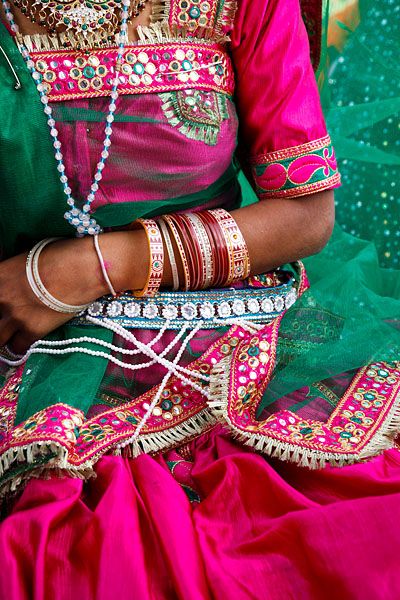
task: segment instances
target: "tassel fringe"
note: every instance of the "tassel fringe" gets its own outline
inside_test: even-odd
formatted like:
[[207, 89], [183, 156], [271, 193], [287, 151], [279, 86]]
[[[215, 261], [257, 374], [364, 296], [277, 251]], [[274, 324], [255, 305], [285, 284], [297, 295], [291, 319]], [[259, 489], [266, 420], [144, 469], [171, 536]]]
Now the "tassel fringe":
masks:
[[122, 444], [119, 445], [119, 449], [123, 449], [123, 453], [130, 452], [129, 456], [135, 457], [142, 453], [148, 454], [161, 452], [180, 445], [198, 436], [208, 429], [215, 425], [218, 420], [209, 409], [205, 409], [182, 423], [173, 428], [166, 430], [149, 434], [141, 434], [133, 445], [131, 440], [127, 440]]
[[[0, 456], [0, 476], [2, 480], [0, 484], [0, 499], [4, 498], [17, 491], [32, 477], [36, 478], [50, 476], [50, 473], [62, 476], [68, 475], [75, 478], [86, 479], [95, 476], [94, 466], [101, 454], [79, 466], [70, 465], [68, 450], [62, 446], [53, 442], [37, 442], [28, 446], [9, 449]], [[128, 440], [111, 449], [111, 453], [118, 456], [122, 455], [134, 458], [143, 453], [149, 454], [167, 450], [189, 441], [212, 427], [216, 424], [216, 418], [209, 409], [205, 409], [177, 426], [168, 430], [139, 436], [138, 440], [132, 441]], [[32, 466], [21, 473], [15, 473], [19, 463]]]
[[[196, 32], [196, 36], [192, 37], [189, 30], [184, 27], [170, 26], [166, 20], [153, 19], [149, 26], [138, 26], [137, 31], [139, 38], [137, 42], [128, 45], [135, 45], [160, 44], [176, 42], [180, 42], [219, 44], [224, 44], [228, 42], [227, 36], [210, 28], [199, 28]], [[115, 47], [119, 42], [119, 34], [115, 35], [113, 40], [105, 40], [97, 33], [89, 34], [85, 37], [78, 34], [74, 35], [70, 32], [65, 32], [55, 35], [38, 34], [19, 36], [17, 39], [20, 45], [25, 45], [29, 52], [41, 52], [65, 50], [66, 47], [79, 48], [99, 48], [101, 49]]]
[[211, 372], [210, 389], [213, 401], [208, 402], [208, 406], [218, 419], [223, 419], [229, 427], [234, 437], [259, 452], [284, 461], [291, 462], [310, 469], [323, 469], [328, 463], [332, 466], [342, 466], [357, 463], [380, 454], [385, 450], [395, 446], [395, 438], [400, 432], [400, 392], [397, 396], [392, 407], [380, 429], [366, 447], [358, 454], [325, 452], [318, 450], [306, 448], [293, 444], [282, 442], [266, 435], [243, 431], [233, 424], [228, 413], [228, 403], [230, 376], [230, 361], [229, 357], [219, 362]]
[[160, 21], [154, 21], [148, 26], [138, 26], [137, 31], [139, 38], [138, 45], [171, 43], [174, 42], [186, 42], [202, 44], [206, 43], [213, 44], [223, 44], [228, 42], [228, 36], [221, 34], [216, 34], [215, 30], [208, 28], [199, 28], [196, 32], [196, 36], [192, 36], [190, 31], [185, 27], [179, 27], [175, 25], [170, 26], [167, 20]]
[[223, 7], [222, 12], [216, 26], [216, 31], [222, 34], [222, 30], [224, 29], [228, 31], [232, 29], [237, 9], [237, 0], [223, 0]]
[[[53, 442], [37, 442], [28, 446], [16, 448], [11, 448], [5, 452], [0, 457], [0, 475], [3, 481], [0, 485], [0, 499], [4, 498], [18, 491], [22, 485], [26, 483], [31, 477], [50, 477], [52, 473], [60, 477], [67, 475], [85, 480], [95, 475], [90, 461], [77, 468], [68, 464], [68, 453], [67, 449]], [[12, 469], [17, 469], [19, 463], [23, 464], [32, 465], [32, 467], [17, 474]], [[38, 466], [33, 466], [35, 462]]]

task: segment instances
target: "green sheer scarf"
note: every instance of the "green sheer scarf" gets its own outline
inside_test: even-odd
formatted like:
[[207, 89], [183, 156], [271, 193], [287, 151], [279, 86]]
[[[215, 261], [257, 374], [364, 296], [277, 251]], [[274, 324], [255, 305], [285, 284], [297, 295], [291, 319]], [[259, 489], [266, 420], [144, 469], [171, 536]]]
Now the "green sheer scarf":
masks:
[[264, 397], [260, 410], [287, 394], [368, 364], [375, 360], [398, 361], [400, 357], [400, 148], [399, 136], [400, 84], [398, 61], [400, 46], [400, 23], [391, 0], [369, 1], [332, 0], [330, 4], [329, 41], [325, 56], [325, 66], [318, 79], [328, 127], [337, 154], [343, 185], [335, 192], [337, 223], [330, 242], [322, 252], [305, 260], [312, 287], [288, 312], [282, 320], [275, 376]]

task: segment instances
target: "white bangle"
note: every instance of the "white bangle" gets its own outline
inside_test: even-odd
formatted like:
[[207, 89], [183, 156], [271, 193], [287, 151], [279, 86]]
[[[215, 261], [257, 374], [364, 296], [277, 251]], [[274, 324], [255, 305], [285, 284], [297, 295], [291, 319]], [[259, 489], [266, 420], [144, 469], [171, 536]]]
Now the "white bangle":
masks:
[[214, 263], [211, 243], [206, 229], [203, 223], [196, 213], [186, 213], [186, 216], [192, 224], [197, 234], [199, 246], [201, 247], [203, 268], [205, 275], [204, 281], [201, 289], [207, 289], [211, 287], [214, 276]]
[[171, 267], [173, 281], [173, 285], [172, 290], [176, 292], [179, 288], [179, 277], [177, 265], [173, 248], [170, 236], [166, 225], [162, 219], [158, 219], [158, 223], [160, 226], [163, 236], [167, 250], [168, 255]]
[[35, 245], [29, 253], [26, 262], [26, 273], [27, 279], [32, 291], [42, 304], [57, 312], [71, 314], [75, 314], [87, 309], [91, 304], [77, 305], [72, 305], [66, 304], [56, 299], [47, 289], [44, 285], [39, 273], [38, 263], [40, 255], [45, 246], [54, 241], [55, 241], [61, 238], [48, 238]]
[[105, 263], [100, 247], [98, 237], [98, 233], [93, 236], [94, 241], [94, 245], [99, 261], [104, 279], [110, 291], [113, 296], [117, 296], [117, 293], [114, 288], [108, 275]]

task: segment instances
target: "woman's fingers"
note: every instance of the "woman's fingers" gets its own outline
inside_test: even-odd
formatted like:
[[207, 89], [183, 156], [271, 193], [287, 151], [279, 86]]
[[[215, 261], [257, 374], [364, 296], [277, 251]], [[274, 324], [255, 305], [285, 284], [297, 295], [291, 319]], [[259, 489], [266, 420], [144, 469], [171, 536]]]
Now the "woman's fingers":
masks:
[[0, 347], [6, 345], [9, 341], [16, 331], [16, 326], [14, 322], [10, 319], [0, 318]]
[[30, 336], [24, 333], [16, 332], [9, 340], [7, 345], [14, 354], [20, 355], [24, 355], [29, 348], [35, 340]]

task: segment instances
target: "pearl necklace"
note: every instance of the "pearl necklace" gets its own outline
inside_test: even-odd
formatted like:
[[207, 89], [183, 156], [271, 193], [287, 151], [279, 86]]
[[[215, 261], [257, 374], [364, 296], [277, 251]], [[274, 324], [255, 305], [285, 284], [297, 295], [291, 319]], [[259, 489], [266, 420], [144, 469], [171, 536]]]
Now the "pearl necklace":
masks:
[[[49, 105], [49, 100], [42, 82], [42, 75], [36, 70], [34, 62], [31, 58], [28, 49], [22, 41], [22, 36], [18, 36], [19, 48], [38, 90], [47, 120], [53, 144], [59, 177], [70, 208], [65, 212], [64, 217], [77, 231], [78, 235], [94, 235], [101, 232], [101, 227], [97, 223], [95, 219], [90, 217], [91, 206], [99, 187], [99, 183], [102, 179], [102, 174], [111, 144], [112, 125], [116, 108], [116, 101], [118, 97], [119, 73], [119, 66], [122, 60], [127, 34], [127, 23], [129, 15], [130, 0], [122, 0], [121, 20], [120, 31], [118, 36], [119, 42], [116, 63], [116, 75], [114, 79], [105, 127], [105, 135], [101, 157], [97, 165], [91, 189], [81, 209], [76, 206], [65, 170], [62, 152], [55, 121], [52, 116], [52, 109]], [[1, 0], [5, 13], [11, 29], [15, 34], [19, 35], [19, 28], [16, 23], [7, 0]]]

